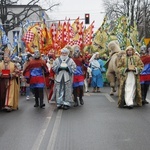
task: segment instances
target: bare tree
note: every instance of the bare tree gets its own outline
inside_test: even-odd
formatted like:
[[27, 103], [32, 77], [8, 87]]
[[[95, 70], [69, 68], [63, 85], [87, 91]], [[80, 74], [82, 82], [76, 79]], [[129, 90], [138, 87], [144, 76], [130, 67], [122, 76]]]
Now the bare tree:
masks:
[[[11, 0], [0, 0], [0, 22], [1, 22], [6, 33], [6, 34], [10, 31], [16, 27], [17, 27], [30, 16], [33, 14], [35, 14], [39, 15], [40, 10], [41, 11], [45, 11], [52, 10], [53, 7], [55, 6], [59, 6], [59, 3], [53, 4], [48, 8], [46, 9], [44, 9], [37, 5], [37, 3], [40, 1], [38, 0], [31, 0], [27, 5], [23, 5], [25, 6], [22, 10], [21, 12], [17, 13], [15, 13], [9, 9], [7, 8], [13, 8], [11, 7], [19, 1], [17, 0], [12, 2]], [[39, 8], [37, 9], [33, 9], [35, 5], [36, 6]], [[14, 20], [18, 19], [17, 20], [17, 21]]]
[[134, 22], [136, 22], [138, 28], [140, 40], [143, 37], [150, 37], [150, 0], [116, 0], [104, 0], [104, 6], [107, 14], [109, 15], [108, 18], [114, 20], [114, 19], [119, 17], [123, 15], [128, 17], [130, 20], [130, 25], [133, 26], [134, 26]]

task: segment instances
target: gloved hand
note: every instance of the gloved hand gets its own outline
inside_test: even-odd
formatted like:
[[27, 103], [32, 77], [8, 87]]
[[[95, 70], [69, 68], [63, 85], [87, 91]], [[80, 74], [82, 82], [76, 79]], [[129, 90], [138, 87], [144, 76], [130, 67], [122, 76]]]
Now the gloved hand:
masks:
[[68, 72], [69, 72], [69, 68], [67, 67], [63, 69], [66, 70]]
[[64, 70], [68, 72], [69, 72], [69, 68], [68, 67], [64, 68], [60, 68], [62, 67], [58, 68], [58, 71]]
[[58, 72], [64, 69], [60, 68], [62, 67], [58, 68]]

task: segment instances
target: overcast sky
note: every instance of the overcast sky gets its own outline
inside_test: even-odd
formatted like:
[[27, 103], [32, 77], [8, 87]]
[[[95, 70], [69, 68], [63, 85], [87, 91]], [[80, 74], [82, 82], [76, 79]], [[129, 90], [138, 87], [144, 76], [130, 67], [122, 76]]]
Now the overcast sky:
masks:
[[[51, 19], [58, 20], [62, 20], [66, 18], [67, 19], [76, 19], [77, 17], [84, 18], [86, 12], [90, 14], [90, 22], [91, 24], [94, 20], [95, 21], [94, 26], [94, 31], [95, 31], [99, 28], [102, 23], [104, 15], [104, 11], [103, 4], [102, 0], [40, 0], [40, 5], [43, 7], [47, 7], [49, 4], [49, 2], [54, 3], [61, 3], [61, 5], [54, 8], [52, 9], [55, 11], [51, 12], [48, 12], [49, 15]], [[30, 0], [20, 0], [20, 4], [27, 4], [27, 1], [29, 2]]]

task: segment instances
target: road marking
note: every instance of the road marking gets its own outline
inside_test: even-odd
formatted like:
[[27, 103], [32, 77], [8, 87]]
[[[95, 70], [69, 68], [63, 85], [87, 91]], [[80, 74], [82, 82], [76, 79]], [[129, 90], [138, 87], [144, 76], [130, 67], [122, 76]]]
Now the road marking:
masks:
[[40, 146], [45, 135], [45, 133], [51, 120], [52, 116], [54, 110], [51, 108], [49, 112], [47, 117], [46, 118], [42, 127], [36, 139], [36, 140], [33, 145], [31, 150], [39, 150]]
[[86, 93], [83, 95], [88, 96], [92, 96], [97, 94], [102, 95], [103, 95], [111, 102], [115, 102], [115, 101], [109, 94], [105, 93]]
[[63, 110], [59, 110], [57, 114], [53, 129], [51, 134], [50, 139], [48, 143], [47, 150], [54, 150], [55, 142], [56, 140], [59, 127], [60, 126], [61, 118]]
[[91, 96], [91, 94], [89, 93], [84, 93], [85, 96]]
[[115, 100], [108, 94], [104, 94], [107, 99], [111, 102], [115, 102]]

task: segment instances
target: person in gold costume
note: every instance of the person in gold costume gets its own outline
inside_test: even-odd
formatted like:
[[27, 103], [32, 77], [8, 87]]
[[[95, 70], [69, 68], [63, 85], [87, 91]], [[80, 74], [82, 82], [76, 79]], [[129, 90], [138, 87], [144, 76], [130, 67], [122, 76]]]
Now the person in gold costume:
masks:
[[18, 109], [19, 93], [20, 87], [20, 83], [19, 78], [20, 72], [15, 63], [11, 62], [10, 55], [10, 51], [8, 50], [4, 52], [4, 59], [1, 63], [0, 61], [0, 109], [8, 111], [16, 110]]

